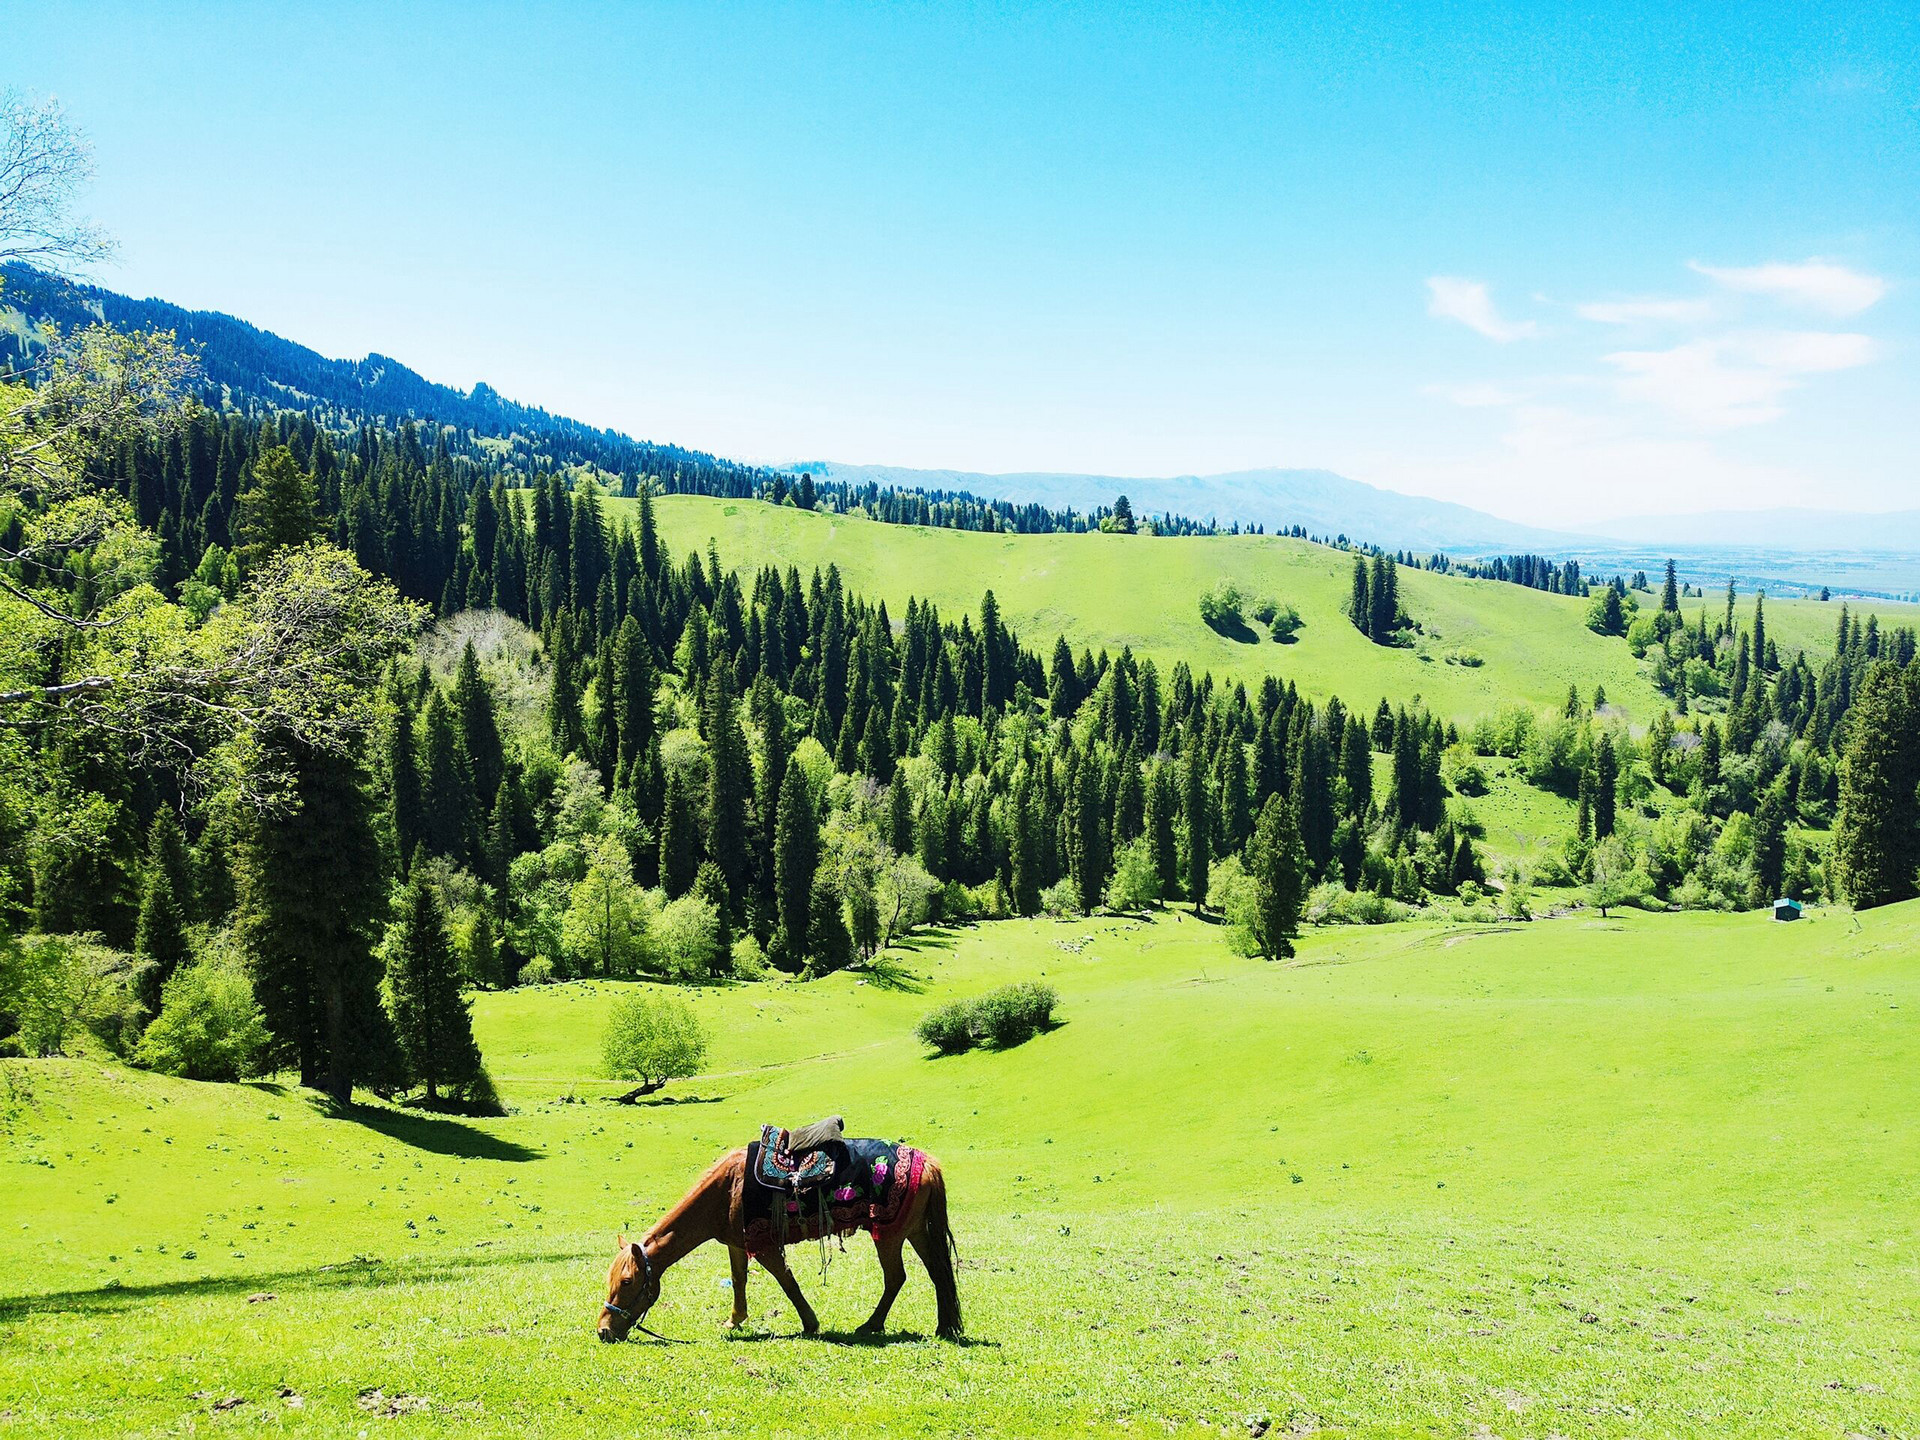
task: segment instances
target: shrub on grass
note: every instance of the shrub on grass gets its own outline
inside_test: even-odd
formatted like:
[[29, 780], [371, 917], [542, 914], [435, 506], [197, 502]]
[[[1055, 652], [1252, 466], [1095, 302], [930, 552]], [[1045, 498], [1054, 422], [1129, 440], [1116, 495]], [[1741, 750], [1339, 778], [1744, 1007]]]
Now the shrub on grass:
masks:
[[97, 935], [50, 935], [35, 933], [15, 936], [0, 932], [0, 1034], [17, 1053], [36, 1058], [67, 1054], [87, 1031], [117, 1055], [130, 1051], [146, 1013], [137, 998], [141, 961], [101, 944]]
[[975, 1042], [972, 1027], [974, 1008], [973, 1003], [955, 1001], [939, 1007], [922, 1018], [916, 1029], [917, 1037], [938, 1054], [955, 1054], [970, 1048]]
[[1217, 581], [1212, 588], [1202, 594], [1199, 603], [1200, 612], [1204, 622], [1217, 630], [1241, 630], [1245, 625], [1243, 614], [1244, 598], [1242, 593], [1232, 581], [1223, 578]]
[[1042, 891], [1040, 897], [1041, 907], [1046, 914], [1058, 918], [1064, 918], [1083, 914], [1078, 887], [1070, 878], [1064, 878]]
[[1006, 986], [969, 1001], [950, 1002], [927, 1014], [915, 1029], [918, 1037], [938, 1054], [956, 1054], [985, 1042], [1002, 1049], [1018, 1045], [1053, 1024], [1053, 1011], [1059, 1000], [1052, 986], [1037, 982], [1023, 982]]
[[1057, 995], [1052, 987], [1036, 982], [1023, 982], [991, 992], [979, 1002], [978, 1025], [987, 1040], [1000, 1048], [1008, 1048], [1023, 1042], [1050, 1023]]
[[606, 1073], [613, 1078], [640, 1082], [636, 1089], [621, 1098], [629, 1101], [662, 1088], [671, 1079], [693, 1075], [705, 1061], [709, 1038], [691, 1007], [675, 995], [631, 994], [615, 1000], [603, 1037], [603, 1060]]
[[197, 1080], [233, 1082], [261, 1074], [270, 1038], [250, 981], [237, 967], [211, 960], [184, 966], [168, 979], [162, 992], [160, 1012], [142, 1036], [133, 1056], [136, 1064], [171, 1075]]
[[528, 961], [519, 971], [518, 983], [523, 986], [550, 984], [555, 979], [555, 968], [552, 959], [541, 954]]

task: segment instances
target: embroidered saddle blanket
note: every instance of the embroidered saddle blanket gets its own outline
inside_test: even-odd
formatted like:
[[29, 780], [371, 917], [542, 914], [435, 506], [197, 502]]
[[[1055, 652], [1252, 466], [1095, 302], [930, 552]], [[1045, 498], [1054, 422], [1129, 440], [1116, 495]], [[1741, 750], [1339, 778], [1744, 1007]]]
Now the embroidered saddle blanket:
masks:
[[786, 1153], [775, 1127], [767, 1127], [762, 1140], [748, 1145], [744, 1202], [746, 1247], [750, 1255], [766, 1255], [797, 1242], [848, 1235], [860, 1230], [884, 1233], [901, 1226], [924, 1173], [925, 1154], [909, 1146], [873, 1139], [830, 1139], [809, 1154]]

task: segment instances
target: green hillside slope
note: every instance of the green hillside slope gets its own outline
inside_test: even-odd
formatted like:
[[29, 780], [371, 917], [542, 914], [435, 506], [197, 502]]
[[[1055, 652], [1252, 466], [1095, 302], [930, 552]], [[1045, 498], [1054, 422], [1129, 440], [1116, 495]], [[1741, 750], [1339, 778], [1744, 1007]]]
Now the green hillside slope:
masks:
[[[1763, 1436], [1911, 1433], [1920, 1426], [1913, 1291], [1920, 1233], [1918, 904], [1781, 926], [1755, 916], [1585, 917], [1496, 930], [1421, 924], [1310, 933], [1287, 967], [1235, 958], [1192, 917], [1002, 924], [918, 939], [891, 986], [855, 974], [697, 992], [716, 1043], [708, 1075], [669, 1087], [670, 1102], [617, 1108], [594, 1073], [599, 1030], [618, 984], [578, 984], [479, 997], [475, 1030], [516, 1115], [471, 1122], [370, 1106], [338, 1119], [284, 1088], [198, 1086], [84, 1061], [0, 1062], [0, 1393], [9, 1433], [540, 1433], [1158, 1433], [1187, 1426], [1274, 1433]], [[778, 1291], [756, 1274], [747, 1336], [725, 1341], [726, 1256], [708, 1248], [671, 1273], [652, 1323], [687, 1345], [599, 1346], [590, 1332], [614, 1231], [650, 1222], [712, 1156], [758, 1129], [838, 1111], [860, 1132], [907, 1137], [938, 1154], [952, 1178], [970, 1346], [933, 1344], [930, 1288], [916, 1269], [895, 1312], [895, 1344], [803, 1343]], [[933, 1003], [1038, 974], [1060, 989], [1062, 1027], [1012, 1051], [927, 1060], [908, 1028]], [[830, 1330], [848, 1329], [870, 1307], [878, 1276], [863, 1240], [822, 1277], [806, 1249], [795, 1268]]]
[[[751, 568], [767, 561], [809, 570], [834, 562], [852, 587], [899, 608], [910, 594], [933, 598], [949, 614], [976, 611], [983, 591], [992, 587], [1005, 616], [1044, 658], [1059, 633], [1079, 647], [1131, 648], [1166, 671], [1184, 657], [1196, 672], [1253, 683], [1271, 673], [1294, 681], [1308, 694], [1372, 708], [1381, 696], [1422, 702], [1448, 719], [1469, 719], [1516, 699], [1542, 705], [1559, 704], [1572, 684], [1589, 696], [1598, 684], [1638, 722], [1652, 718], [1662, 701], [1622, 641], [1597, 636], [1585, 627], [1586, 601], [1505, 584], [1402, 569], [1402, 604], [1425, 628], [1415, 650], [1390, 650], [1370, 644], [1345, 618], [1352, 559], [1329, 548], [1287, 538], [1248, 536], [1156, 538], [1093, 534], [995, 535], [886, 524], [749, 502], [671, 495], [655, 502], [661, 537], [677, 559], [716, 540], [724, 563]], [[1305, 621], [1295, 644], [1242, 643], [1221, 636], [1201, 622], [1198, 596], [1222, 577], [1295, 606]], [[1784, 648], [1830, 647], [1837, 604], [1768, 602], [1769, 630]], [[1447, 661], [1464, 650], [1485, 662], [1475, 668]], [[1880, 607], [1911, 624], [1911, 607]], [[1687, 601], [1687, 613], [1721, 602]], [[633, 502], [613, 502], [628, 514]]]

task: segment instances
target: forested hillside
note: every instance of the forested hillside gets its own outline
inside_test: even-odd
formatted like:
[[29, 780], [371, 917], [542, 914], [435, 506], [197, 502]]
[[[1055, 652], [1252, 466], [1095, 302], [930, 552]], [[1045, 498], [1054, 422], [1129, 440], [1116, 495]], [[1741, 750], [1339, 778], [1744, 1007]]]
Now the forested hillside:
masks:
[[[898, 493], [834, 491], [644, 446], [593, 459], [593, 438], [387, 419], [353, 401], [360, 378], [319, 361], [299, 409], [211, 384], [226, 359], [104, 326], [50, 335], [0, 401], [0, 578], [5, 594], [0, 903], [10, 939], [4, 1023], [18, 1047], [55, 1051], [83, 1029], [159, 1068], [232, 1074], [284, 1063], [344, 1100], [356, 1084], [487, 1094], [459, 989], [578, 975], [819, 975], [862, 961], [925, 920], [1144, 909], [1178, 898], [1219, 918], [1243, 952], [1285, 958], [1303, 924], [1386, 920], [1427, 905], [1521, 921], [1540, 903], [1749, 908], [1784, 893], [1876, 904], [1914, 893], [1920, 687], [1912, 629], [1830, 607], [1605, 583], [1574, 595], [1448, 575], [1293, 537], [1146, 535], [1117, 503], [1098, 533], [1003, 534], [1000, 509], [923, 510], [946, 527], [915, 527]], [[1476, 809], [1496, 803], [1566, 825], [1517, 848]], [[210, 1060], [197, 1039], [210, 1026], [235, 1041]], [[206, 350], [238, 343], [221, 321]]]

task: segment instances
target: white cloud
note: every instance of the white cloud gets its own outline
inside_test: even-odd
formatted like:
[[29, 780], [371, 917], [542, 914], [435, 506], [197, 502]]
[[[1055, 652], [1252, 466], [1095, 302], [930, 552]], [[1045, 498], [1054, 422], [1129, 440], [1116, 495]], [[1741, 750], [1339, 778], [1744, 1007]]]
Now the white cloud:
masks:
[[1814, 258], [1799, 263], [1775, 262], [1749, 267], [1716, 267], [1689, 261], [1691, 269], [1734, 291], [1770, 296], [1795, 305], [1835, 315], [1851, 315], [1871, 307], [1883, 297], [1887, 288], [1884, 280], [1826, 260]]
[[1459, 384], [1436, 384], [1423, 387], [1423, 392], [1464, 408], [1486, 408], [1513, 405], [1525, 398], [1521, 392], [1489, 382], [1468, 382]]
[[1877, 343], [1867, 335], [1847, 332], [1749, 331], [1729, 336], [1726, 343], [1730, 351], [1758, 365], [1792, 374], [1812, 374], [1856, 368], [1872, 362], [1878, 355]]
[[1592, 302], [1576, 306], [1577, 313], [1583, 318], [1601, 324], [1620, 325], [1644, 322], [1667, 323], [1691, 323], [1707, 319], [1711, 313], [1710, 303], [1702, 299], [1673, 299], [1643, 298], [1631, 300]]
[[1458, 321], [1487, 338], [1503, 343], [1536, 335], [1539, 329], [1532, 321], [1510, 321], [1499, 314], [1484, 282], [1459, 277], [1433, 276], [1426, 281], [1430, 294], [1428, 313], [1436, 317]]
[[1878, 352], [1870, 336], [1846, 333], [1753, 331], [1693, 340], [1665, 350], [1619, 351], [1602, 358], [1622, 374], [1616, 388], [1622, 398], [1652, 405], [1704, 430], [1726, 430], [1771, 422], [1785, 413], [1781, 401], [1805, 375], [1849, 369], [1869, 363]]

